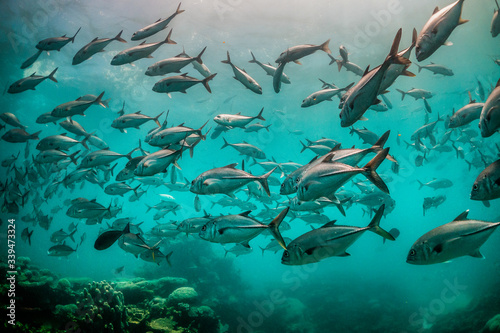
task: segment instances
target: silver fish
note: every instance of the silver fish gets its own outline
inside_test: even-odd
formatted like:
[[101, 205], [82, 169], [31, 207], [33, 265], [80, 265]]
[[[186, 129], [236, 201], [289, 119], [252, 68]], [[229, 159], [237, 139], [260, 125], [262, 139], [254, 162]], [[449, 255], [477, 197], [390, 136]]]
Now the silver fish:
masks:
[[137, 31], [132, 35], [131, 40], [135, 41], [143, 39], [153, 35], [162, 30], [164, 30], [171, 21], [175, 17], [185, 11], [180, 9], [181, 3], [179, 3], [178, 7], [174, 13], [168, 17], [164, 19], [159, 19], [155, 22]]
[[[261, 62], [256, 59], [252, 52], [251, 51], [252, 58], [253, 59], [248, 62], [251, 63], [255, 63], [261, 67], [266, 73], [266, 74], [272, 76], [273, 78], [276, 72], [277, 68], [269, 64], [265, 64]], [[289, 84], [291, 83], [289, 78], [285, 73], [281, 73], [280, 81], [285, 84]]]
[[423, 68], [430, 71], [434, 74], [440, 74], [444, 76], [453, 76], [454, 74], [452, 70], [442, 65], [435, 64], [431, 61], [429, 65], [427, 65], [421, 66], [417, 64], [415, 65], [419, 68], [418, 69], [419, 74]]
[[175, 57], [162, 60], [148, 67], [144, 75], [153, 76], [164, 75], [170, 73], [180, 73], [180, 70], [189, 64], [195, 62], [195, 61], [200, 64], [203, 64], [201, 57], [206, 49], [206, 46], [200, 53], [197, 57]]
[[47, 76], [34, 75], [37, 73], [35, 72], [30, 76], [19, 80], [10, 85], [7, 92], [12, 94], [16, 93], [20, 93], [27, 90], [35, 90], [35, 87], [42, 82], [47, 79], [49, 79], [56, 83], [58, 82], [54, 75], [59, 68], [56, 68]]
[[[245, 70], [239, 68], [232, 63], [230, 58], [229, 51], [227, 51], [227, 60], [220, 61], [225, 64], [229, 64], [232, 68], [234, 75], [234, 79], [235, 79], [240, 82], [247, 88], [257, 94], [262, 94], [262, 89], [255, 79], [254, 79], [248, 74], [247, 74]], [[281, 73], [278, 74], [281, 75]]]
[[500, 129], [500, 80], [499, 80], [494, 90], [490, 94], [483, 106], [480, 116], [479, 126], [481, 131], [481, 136], [485, 138], [491, 136]]
[[500, 160], [497, 160], [488, 166], [479, 174], [474, 183], [470, 196], [471, 200], [488, 200], [500, 198]]
[[234, 114], [220, 114], [214, 117], [214, 121], [219, 124], [226, 127], [233, 128], [237, 127], [246, 129], [246, 125], [248, 125], [252, 120], [259, 119], [265, 121], [265, 119], [262, 115], [264, 108], [262, 108], [258, 114], [258, 115], [253, 117], [241, 115], [241, 112]]
[[154, 92], [161, 93], [166, 93], [170, 96], [170, 92], [177, 92], [186, 93], [187, 89], [197, 84], [201, 83], [206, 89], [211, 94], [211, 89], [208, 83], [211, 80], [218, 74], [215, 73], [207, 77], [202, 80], [199, 80], [193, 77], [188, 76], [186, 72], [185, 74], [174, 76], [168, 77], [156, 82], [152, 89]]
[[81, 26], [77, 31], [73, 37], [66, 37], [66, 35], [64, 35], [60, 37], [56, 37], [48, 38], [38, 42], [36, 46], [35, 47], [40, 50], [44, 51], [48, 51], [55, 50], [60, 51], [62, 47], [63, 47], [70, 42], [74, 43], [74, 40], [76, 36], [81, 29]]
[[98, 52], [103, 52], [105, 47], [115, 40], [123, 43], [127, 43], [121, 36], [123, 29], [113, 38], [102, 38], [100, 39], [97, 37], [78, 51], [73, 58], [72, 65], [77, 65], [91, 58], [95, 54], [100, 53]]
[[278, 57], [275, 62], [280, 64], [284, 63], [293, 62], [300, 64], [299, 59], [312, 54], [318, 50], [322, 50], [328, 54], [331, 54], [331, 50], [330, 50], [328, 45], [331, 39], [329, 39], [323, 43], [319, 45], [306, 44], [304, 45], [299, 45], [289, 48], [283, 52]]
[[152, 58], [151, 54], [158, 49], [161, 45], [166, 44], [176, 44], [176, 41], [171, 40], [172, 28], [164, 41], [159, 42], [146, 44], [145, 41], [139, 45], [125, 50], [120, 52], [114, 56], [110, 64], [116, 66], [131, 63], [140, 59], [145, 58]]

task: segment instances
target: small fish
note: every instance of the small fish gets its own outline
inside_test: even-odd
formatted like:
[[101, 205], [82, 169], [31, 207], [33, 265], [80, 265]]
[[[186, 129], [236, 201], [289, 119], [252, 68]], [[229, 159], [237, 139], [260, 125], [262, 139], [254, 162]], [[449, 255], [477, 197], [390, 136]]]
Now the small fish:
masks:
[[265, 119], [262, 115], [264, 108], [262, 108], [258, 114], [254, 117], [241, 115], [241, 112], [234, 115], [230, 114], [220, 114], [215, 117], [214, 121], [220, 125], [225, 126], [230, 128], [234, 128], [238, 127], [241, 128], [246, 129], [246, 125], [248, 125], [252, 120], [259, 119], [265, 121]]
[[163, 20], [159, 19], [155, 22], [133, 33], [131, 40], [135, 41], [143, 39], [153, 35], [166, 28], [169, 23], [179, 14], [185, 11], [180, 9], [181, 4], [180, 2], [175, 12], [171, 15]]
[[31, 134], [27, 133], [24, 129], [12, 129], [8, 131], [1, 137], [4, 141], [12, 143], [24, 143], [28, 141], [29, 140], [39, 140], [39, 139], [38, 135], [42, 132], [41, 131]]
[[162, 112], [155, 117], [152, 117], [142, 114], [140, 110], [136, 112], [131, 114], [124, 114], [113, 120], [111, 127], [118, 129], [123, 133], [126, 128], [134, 128], [139, 129], [139, 126], [149, 121], [154, 121], [159, 127], [160, 125], [158, 118], [165, 112]]
[[439, 196], [431, 197], [426, 197], [424, 198], [423, 207], [423, 216], [425, 216], [426, 211], [431, 208], [433, 207], [436, 208], [446, 201], [447, 197], [444, 195], [437, 195]]
[[439, 10], [438, 6], [435, 8], [431, 17], [424, 26], [417, 39], [415, 50], [416, 50], [416, 57], [419, 62], [424, 60], [431, 56], [441, 45], [451, 45], [451, 43], [447, 40], [455, 28], [460, 25], [469, 21], [461, 18], [462, 7], [465, 0], [459, 0]]
[[84, 113], [90, 106], [95, 105], [99, 105], [103, 107], [107, 107], [102, 103], [102, 98], [105, 92], [103, 91], [100, 95], [96, 97], [96, 99], [91, 101], [81, 100], [76, 100], [64, 103], [57, 106], [52, 110], [51, 115], [54, 117], [58, 117], [62, 118], [67, 117], [71, 117], [75, 115], [85, 115]]
[[177, 160], [181, 157], [183, 150], [162, 149], [145, 157], [141, 159], [134, 171], [134, 175], [142, 177], [148, 176], [152, 176], [158, 173], [162, 172], [166, 173], [170, 164], [176, 165], [178, 168]]
[[235, 244], [234, 246], [228, 249], [225, 248], [224, 251], [225, 251], [224, 258], [226, 258], [228, 253], [232, 253], [233, 254], [237, 257], [241, 255], [251, 254], [250, 253], [254, 250], [250, 247], [247, 247], [241, 244]]
[[488, 222], [468, 219], [468, 209], [451, 222], [438, 227], [428, 232], [421, 237], [414, 243], [409, 252], [407, 258], [407, 263], [417, 265], [427, 265], [441, 263], [463, 256], [469, 256], [477, 258], [484, 258], [479, 249], [500, 224], [500, 222]]
[[299, 45], [289, 48], [283, 52], [279, 56], [275, 62], [281, 64], [290, 62], [294, 62], [300, 65], [301, 64], [299, 60], [304, 57], [312, 54], [318, 50], [324, 51], [328, 54], [331, 54], [331, 50], [329, 49], [329, 45], [330, 39], [319, 45], [306, 44], [304, 45]]
[[223, 139], [224, 143], [221, 149], [225, 149], [224, 148], [229, 146], [233, 148], [239, 152], [240, 154], [257, 159], [263, 159], [267, 158], [263, 150], [259, 148], [244, 141], [241, 143], [228, 143], [224, 137]]
[[107, 185], [105, 189], [104, 190], [105, 193], [111, 195], [117, 195], [122, 196], [127, 193], [127, 192], [132, 191], [137, 195], [137, 189], [141, 186], [139, 185], [134, 188], [123, 182], [119, 182], [121, 183], [114, 183]]
[[8, 112], [7, 112], [0, 114], [0, 119], [4, 121], [5, 123], [10, 125], [14, 127], [17, 127], [21, 129], [25, 129], [27, 127], [23, 125], [22, 125], [18, 118], [13, 114]]
[[144, 42], [137, 46], [122, 51], [115, 55], [111, 61], [111, 65], [116, 66], [127, 64], [138, 60], [144, 58], [152, 58], [151, 54], [158, 49], [161, 45], [166, 44], [177, 44], [175, 41], [171, 40], [172, 28], [165, 40], [160, 42], [147, 44]]
[[333, 96], [338, 96], [342, 91], [346, 91], [350, 89], [354, 84], [355, 83], [351, 83], [351, 84], [343, 88], [325, 89], [323, 89], [312, 94], [305, 98], [302, 102], [301, 107], [303, 108], [312, 106], [320, 103], [324, 101], [332, 101]]
[[421, 66], [417, 64], [415, 65], [419, 68], [418, 69], [419, 74], [423, 68], [430, 71], [434, 74], [440, 74], [444, 76], [453, 76], [454, 74], [452, 70], [442, 65], [435, 64], [431, 61], [429, 65], [427, 65]]
[[31, 247], [31, 237], [34, 231], [33, 229], [30, 233], [28, 226], [27, 228], [24, 229], [21, 234], [21, 238], [24, 242], [28, 241], [28, 242]]
[[419, 99], [423, 99], [427, 100], [433, 97], [433, 93], [429, 91], [423, 89], [419, 89], [413, 88], [405, 92], [399, 89], [395, 89], [402, 94], [402, 101], [406, 95], [412, 96], [415, 100]]
[[76, 36], [81, 29], [81, 26], [77, 31], [73, 37], [66, 37], [66, 35], [64, 35], [60, 37], [56, 37], [48, 38], [38, 42], [38, 43], [35, 47], [40, 50], [43, 51], [50, 51], [55, 50], [60, 51], [62, 47], [63, 47], [70, 42], [74, 43], [74, 40]]
[[203, 64], [201, 57], [207, 48], [205, 47], [198, 55], [197, 57], [175, 57], [162, 60], [148, 67], [144, 75], [153, 76], [164, 75], [170, 73], [180, 73], [180, 70], [189, 64], [195, 62], [199, 64]]
[[499, 16], [500, 7], [497, 0], [495, 0], [496, 6], [497, 4], [497, 8], [498, 9], [494, 10], [494, 14], [492, 19], [490, 31], [492, 35], [493, 38], [497, 37], [500, 32], [500, 14]]
[[[230, 58], [229, 51], [227, 51], [227, 60], [220, 61], [225, 64], [229, 64], [232, 68], [234, 75], [234, 79], [235, 79], [240, 82], [247, 88], [257, 94], [262, 94], [262, 90], [261, 86], [257, 83], [257, 81], [247, 74], [245, 70], [239, 68], [232, 63]], [[280, 73], [279, 74], [277, 70], [276, 72], [280, 77], [281, 79], [282, 72]]]
[[490, 94], [483, 106], [480, 116], [479, 126], [481, 131], [481, 136], [485, 138], [491, 136], [500, 129], [500, 80], [498, 80], [497, 84], [493, 91]]
[[35, 87], [45, 80], [49, 79], [54, 82], [58, 82], [54, 75], [59, 68], [56, 68], [47, 76], [34, 75], [37, 73], [35, 71], [32, 75], [19, 80], [10, 85], [7, 92], [12, 94], [19, 93], [23, 92], [27, 90], [35, 90]]
[[66, 233], [62, 228], [59, 230], [54, 232], [50, 237], [50, 241], [54, 243], [58, 243], [62, 242], [67, 238], [69, 237], [74, 243], [75, 241], [73, 237], [77, 230], [76, 231], [76, 227], [70, 234]]
[[[252, 52], [251, 51], [252, 58], [253, 59], [248, 62], [251, 63], [255, 63], [261, 67], [266, 73], [266, 74], [272, 76], [273, 78], [276, 72], [277, 68], [269, 64], [265, 64], [257, 60]], [[283, 83], [287, 84], [291, 83], [289, 78], [285, 73], [281, 73], [280, 81]]]
[[42, 50], [37, 50], [37, 52], [25, 61], [23, 63], [20, 68], [23, 69], [25, 69], [29, 67], [38, 59], [42, 52]]
[[200, 212], [201, 210], [201, 203], [200, 199], [198, 195], [196, 195], [194, 201], [194, 207], [197, 212]]
[[124, 269], [125, 266], [120, 266], [122, 267], [119, 267], [114, 270], [114, 274], [117, 275], [122, 273]]
[[97, 37], [78, 51], [73, 58], [72, 65], [77, 65], [89, 59], [94, 55], [100, 52], [104, 52], [104, 48], [108, 45], [115, 40], [124, 43], [128, 42], [121, 37], [123, 30], [122, 30], [113, 38], [102, 38], [100, 39]]
[[49, 248], [48, 253], [49, 256], [67, 256], [77, 251], [78, 246], [74, 249], [63, 243], [64, 244], [52, 246], [53, 247]]
[[211, 89], [208, 83], [211, 80], [218, 74], [215, 73], [207, 77], [202, 80], [199, 80], [193, 77], [188, 76], [186, 72], [185, 74], [174, 76], [168, 77], [156, 82], [152, 89], [154, 92], [161, 93], [165, 93], [170, 96], [170, 92], [177, 92], [186, 93], [187, 89], [197, 84], [201, 83], [206, 89], [211, 94]]
[[433, 188], [435, 190], [439, 189], [446, 188], [453, 186], [453, 182], [447, 179], [443, 178], [439, 179], [435, 178], [433, 180], [426, 183], [423, 183], [418, 180], [416, 181], [418, 182], [420, 186], [419, 189], [421, 189], [425, 186]]

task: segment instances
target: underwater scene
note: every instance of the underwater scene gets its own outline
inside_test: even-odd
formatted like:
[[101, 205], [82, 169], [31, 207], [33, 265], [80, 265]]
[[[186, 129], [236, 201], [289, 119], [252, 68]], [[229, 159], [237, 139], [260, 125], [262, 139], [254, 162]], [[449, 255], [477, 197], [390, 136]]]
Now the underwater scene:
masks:
[[0, 245], [2, 332], [106, 332], [255, 333], [382, 332], [387, 333], [500, 332], [500, 214], [500, 8], [497, 0], [367, 0], [333, 1], [156, 0], [138, 1], [5, 0], [0, 3], [2, 106], [0, 113]]

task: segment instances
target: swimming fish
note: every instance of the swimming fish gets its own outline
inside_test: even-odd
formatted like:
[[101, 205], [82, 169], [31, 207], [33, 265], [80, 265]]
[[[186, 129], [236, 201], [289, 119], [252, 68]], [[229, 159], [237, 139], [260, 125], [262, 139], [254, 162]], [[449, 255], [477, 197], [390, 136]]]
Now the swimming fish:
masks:
[[[229, 64], [232, 68], [234, 75], [234, 79], [235, 79], [240, 82], [247, 88], [257, 94], [262, 94], [262, 87], [258, 84], [256, 80], [252, 78], [249, 74], [247, 74], [245, 70], [239, 68], [232, 63], [230, 58], [229, 51], [227, 51], [227, 60], [220, 61], [225, 64]], [[280, 77], [280, 81], [281, 79], [281, 74], [283, 73], [279, 73]]]
[[470, 196], [471, 200], [482, 200], [482, 201], [500, 198], [500, 160], [496, 160], [496, 161], [487, 166], [478, 176], [474, 182]]
[[124, 43], [128, 42], [121, 37], [123, 30], [122, 30], [113, 38], [102, 38], [100, 39], [97, 37], [78, 51], [73, 58], [72, 65], [77, 65], [89, 59], [94, 55], [100, 52], [104, 52], [104, 48], [108, 45], [115, 40]]
[[48, 51], [55, 50], [60, 51], [62, 47], [66, 45], [70, 42], [74, 43], [74, 40], [76, 36], [81, 29], [81, 26], [77, 31], [73, 37], [66, 37], [66, 35], [64, 35], [60, 37], [56, 37], [48, 38], [38, 42], [36, 46], [35, 47], [40, 50], [44, 51]]
[[143, 39], [153, 35], [160, 31], [165, 29], [170, 22], [179, 14], [185, 11], [180, 9], [181, 3], [179, 3], [178, 7], [174, 13], [168, 17], [164, 19], [159, 19], [155, 22], [133, 33], [131, 40], [135, 41]]
[[485, 138], [491, 136], [500, 129], [500, 79], [496, 86], [487, 99], [483, 106], [480, 116], [479, 127], [481, 131], [481, 136]]
[[114, 56], [111, 62], [111, 65], [117, 66], [126, 64], [131, 63], [140, 59], [145, 58], [152, 58], [151, 54], [158, 49], [161, 45], [166, 44], [176, 44], [176, 41], [171, 40], [172, 28], [164, 41], [159, 42], [146, 44], [145, 41], [139, 45], [125, 50], [120, 52]]
[[35, 90], [35, 87], [42, 82], [47, 79], [49, 79], [54, 82], [58, 82], [54, 75], [59, 68], [56, 68], [47, 76], [34, 75], [37, 73], [35, 72], [29, 76], [25, 78], [19, 80], [10, 85], [7, 92], [12, 94], [19, 93], [23, 92], [27, 90]]

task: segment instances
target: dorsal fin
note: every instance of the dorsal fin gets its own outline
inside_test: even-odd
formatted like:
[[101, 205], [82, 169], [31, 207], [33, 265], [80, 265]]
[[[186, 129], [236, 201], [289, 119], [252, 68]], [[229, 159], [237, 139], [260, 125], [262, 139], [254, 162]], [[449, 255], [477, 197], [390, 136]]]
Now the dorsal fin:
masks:
[[156, 21], [154, 22], [156, 23], [161, 21], [161, 18], [160, 18]]
[[500, 85], [500, 78], [497, 82], [496, 86], [494, 87], [499, 87]]
[[470, 91], [468, 91], [469, 99], [469, 104], [475, 103], [475, 100], [472, 99]]
[[439, 10], [439, 8], [437, 5], [434, 10], [432, 15], [436, 14]]
[[331, 152], [338, 150], [341, 148], [341, 144], [340, 143], [338, 144], [331, 149]]
[[469, 218], [467, 218], [469, 211], [470, 210], [467, 210], [465, 211], [455, 218], [453, 221], [467, 220]]
[[241, 115], [241, 112], [239, 112], [234, 115]]
[[67, 133], [61, 133], [63, 134], [59, 134], [62, 136], [67, 136]]
[[334, 226], [337, 221], [338, 220], [333, 220], [320, 227], [320, 229], [325, 228], [326, 228]]
[[96, 202], [96, 199], [92, 199], [92, 200], [89, 201], [91, 202]]
[[142, 111], [139, 111], [135, 112], [135, 114], [140, 114], [141, 112]]
[[310, 164], [318, 159], [318, 158], [317, 154], [316, 156], [312, 158], [310, 162], [307, 164]]
[[186, 77], [188, 73], [184, 73], [179, 76], [181, 76]]
[[96, 37], [91, 41], [94, 42], [99, 39], [98, 38], [98, 37]]
[[237, 215], [248, 217], [248, 215], [253, 211], [250, 210], [248, 211], [246, 211], [239, 214]]
[[369, 69], [370, 65], [368, 65], [363, 74], [363, 78], [369, 71]]
[[230, 168], [235, 169], [235, 168], [237, 165], [237, 163], [234, 163], [227, 165], [222, 168]]
[[138, 45], [144, 45], [146, 42], [147, 41], [143, 41], [143, 42]]
[[334, 153], [330, 153], [323, 159], [322, 163], [330, 163], [332, 159], [335, 155]]

